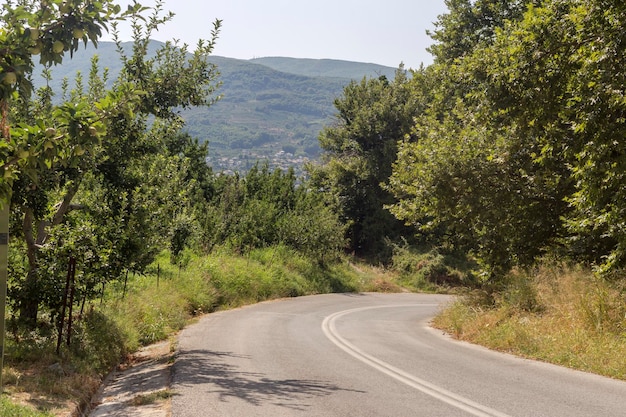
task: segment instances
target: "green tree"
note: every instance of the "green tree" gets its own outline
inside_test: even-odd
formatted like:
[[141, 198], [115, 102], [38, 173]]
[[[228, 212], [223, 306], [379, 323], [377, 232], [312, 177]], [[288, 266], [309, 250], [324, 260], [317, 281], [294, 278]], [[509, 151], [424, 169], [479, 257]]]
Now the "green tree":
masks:
[[309, 167], [313, 184], [328, 194], [347, 228], [346, 237], [349, 242], [349, 249], [360, 255], [378, 257], [384, 261], [391, 252], [385, 243], [387, 238], [396, 239], [407, 233], [403, 223], [394, 218], [383, 206], [394, 202], [393, 196], [380, 185], [388, 180], [397, 151], [397, 142], [410, 133], [414, 116], [420, 112], [424, 103], [419, 96], [412, 94], [412, 86], [424, 78], [421, 71], [415, 71], [409, 76], [401, 66], [392, 82], [383, 77], [375, 79], [364, 79], [360, 82], [351, 82], [344, 90], [343, 95], [334, 101], [337, 112], [334, 125], [326, 127], [320, 135], [319, 140], [322, 151], [322, 165]]
[[541, 2], [537, 0], [444, 0], [449, 12], [440, 15], [434, 23], [435, 29], [428, 33], [435, 42], [429, 49], [436, 62], [441, 64], [452, 63], [456, 60], [472, 54], [477, 45], [489, 45], [495, 38], [497, 29], [503, 27], [505, 22], [519, 20], [525, 11], [528, 4]]
[[[2, 164], [2, 177], [0, 181], [0, 199], [3, 205], [2, 217], [8, 216], [9, 202], [14, 182], [25, 175], [37, 183], [39, 171], [48, 169], [53, 163], [71, 164], [72, 157], [76, 150], [76, 141], [92, 142], [98, 138], [98, 126], [94, 114], [83, 107], [73, 108], [69, 106], [60, 107], [52, 113], [59, 118], [64, 129], [58, 131], [43, 120], [30, 117], [13, 127], [9, 118], [10, 104], [18, 101], [27, 102], [31, 94], [32, 86], [29, 78], [33, 70], [33, 56], [40, 55], [40, 62], [45, 65], [60, 63], [66, 51], [72, 54], [78, 49], [80, 42], [96, 42], [108, 22], [120, 15], [120, 7], [110, 1], [100, 2], [76, 0], [69, 2], [57, 0], [41, 4], [35, 1], [22, 1], [17, 4], [9, 3], [3, 5], [4, 11], [0, 25], [0, 48], [3, 52], [0, 59], [0, 131], [4, 140], [0, 141], [0, 160]], [[32, 238], [31, 228], [26, 226], [24, 236], [28, 239]], [[140, 6], [129, 7], [128, 13], [134, 13]], [[0, 230], [0, 233], [7, 235], [8, 230]], [[68, 202], [63, 202], [61, 206], [68, 206]], [[29, 253], [28, 260], [35, 259]], [[3, 276], [3, 289], [6, 284]], [[23, 110], [29, 106], [20, 106]], [[2, 259], [3, 264], [8, 260]]]
[[[27, 111], [16, 115], [17, 124], [26, 132], [43, 132], [42, 147], [56, 151], [55, 158], [36, 170], [37, 178], [25, 177], [14, 184], [14, 205], [20, 213], [22, 230], [30, 266], [26, 277], [18, 283], [21, 317], [28, 322], [35, 321], [47, 277], [38, 260], [42, 250], [54, 246], [59, 254], [66, 253], [73, 242], [81, 241], [71, 237], [72, 230], [93, 230], [98, 236], [95, 240], [108, 255], [105, 269], [93, 270], [103, 280], [116, 279], [124, 268], [141, 270], [150, 262], [161, 242], [159, 225], [168, 222], [154, 215], [142, 184], [150, 183], [138, 168], [148, 156], [162, 152], [166, 148], [163, 140], [153, 141], [154, 135], [147, 134], [150, 116], [157, 117], [152, 126], [166, 125], [181, 126], [176, 108], [211, 104], [215, 98], [210, 96], [216, 87], [217, 70], [207, 60], [219, 32], [220, 22], [216, 20], [211, 40], [199, 42], [195, 51], [189, 55], [186, 45], [168, 43], [149, 57], [149, 37], [161, 25], [171, 19], [171, 14], [163, 15], [160, 1], [147, 20], [140, 15], [146, 10], [138, 6], [129, 13], [135, 34], [132, 55], [128, 58], [118, 40], [118, 48], [125, 66], [111, 90], [105, 91], [106, 79], [100, 76], [95, 62], [89, 78], [88, 89], [84, 91], [82, 77], [78, 76], [75, 88], [64, 95], [65, 103], [58, 105], [48, 103], [24, 104], [23, 109], [44, 109], [33, 113]], [[36, 129], [26, 125], [30, 120], [35, 120]]]
[[38, 169], [52, 163], [56, 158], [58, 151], [52, 144], [63, 145], [62, 141], [67, 139], [64, 132], [53, 132], [40, 123], [26, 124], [14, 127], [12, 132], [9, 117], [10, 104], [18, 100], [28, 100], [32, 91], [31, 75], [33, 70], [33, 56], [39, 56], [40, 63], [47, 65], [60, 63], [67, 51], [71, 55], [78, 50], [80, 43], [97, 42], [107, 24], [114, 20], [135, 12], [141, 8], [137, 5], [130, 8], [126, 14], [121, 14], [121, 8], [111, 1], [94, 2], [89, 0], [78, 0], [68, 1], [56, 0], [40, 4], [36, 1], [20, 1], [17, 5], [10, 3], [3, 4], [4, 11], [0, 25], [0, 47], [3, 52], [0, 58], [0, 112], [2, 117], [0, 125], [3, 140], [0, 146], [0, 161], [2, 161], [3, 175], [0, 179], [0, 195], [5, 202], [10, 194], [13, 180], [22, 174], [29, 175], [36, 179]]
[[[524, 20], [528, 13], [522, 13], [531, 2], [483, 2], [454, 2], [451, 14], [441, 17], [435, 39], [441, 42], [433, 48], [438, 59], [431, 72], [437, 81], [435, 92], [427, 110], [418, 117], [414, 132], [417, 141], [406, 140], [401, 144], [390, 187], [399, 201], [390, 208], [396, 216], [417, 226], [419, 230], [433, 234], [441, 242], [472, 253], [482, 265], [487, 278], [498, 279], [514, 265], [529, 265], [564, 235], [563, 218], [569, 211], [564, 199], [572, 189], [569, 173], [561, 158], [552, 158], [549, 163], [538, 157], [543, 151], [542, 134], [530, 122], [516, 117], [521, 112], [545, 113], [549, 109], [537, 107], [538, 101], [527, 102], [515, 99], [502, 87], [507, 75], [501, 65], [509, 59], [508, 50], [500, 44], [504, 34]], [[481, 10], [489, 10], [485, 19], [476, 13]], [[464, 43], [454, 43], [463, 32]]]
[[[575, 259], [593, 263], [608, 271], [623, 267], [626, 262], [624, 223], [624, 116], [626, 112], [622, 93], [624, 58], [619, 47], [625, 40], [621, 27], [626, 23], [626, 9], [623, 4], [592, 0], [563, 1], [549, 0], [542, 2], [527, 2], [523, 13], [504, 19], [489, 19], [486, 37], [477, 37], [459, 52], [453, 39], [471, 25], [459, 25], [456, 17], [441, 18], [436, 38], [440, 43], [433, 49], [439, 58], [433, 68], [440, 82], [434, 100], [414, 128], [418, 143], [406, 141], [401, 147], [390, 186], [400, 201], [392, 209], [396, 215], [424, 229], [437, 229], [462, 247], [473, 252], [492, 274], [500, 275], [513, 265], [528, 265], [547, 250], [564, 247]], [[499, 2], [458, 2], [465, 11], [482, 4]]]
[[214, 196], [206, 208], [203, 216], [198, 215], [202, 224], [204, 246], [209, 249], [216, 245], [227, 245], [237, 252], [247, 252], [253, 249], [284, 244], [321, 262], [335, 260], [345, 244], [343, 236], [344, 231], [336, 213], [327, 206], [318, 190], [307, 181], [302, 182], [297, 179], [292, 168], [285, 172], [279, 169], [271, 171], [266, 163], [261, 165], [257, 164], [251, 168], [245, 177], [221, 175], [216, 178], [214, 184]]
[[401, 146], [389, 187], [400, 200], [390, 208], [396, 216], [416, 226], [420, 232], [431, 236], [431, 240], [444, 247], [469, 252], [481, 263], [486, 278], [497, 280], [514, 265], [529, 265], [559, 238], [562, 228], [560, 217], [566, 210], [566, 205], [555, 190], [557, 181], [532, 164], [532, 160], [523, 150], [516, 153], [509, 141], [508, 131], [494, 126], [476, 125], [475, 114], [459, 104], [455, 108], [457, 115], [438, 122], [429, 117], [422, 117], [414, 133], [421, 139], [415, 143], [404, 142]]
[[522, 22], [509, 28], [500, 37], [498, 45], [499, 57], [492, 61], [490, 77], [498, 88], [499, 96], [508, 95], [518, 106], [508, 105], [507, 114], [523, 131], [536, 138], [535, 157], [536, 162], [554, 173], [555, 177], [569, 174], [567, 192], [563, 197], [569, 202], [573, 210], [566, 218], [570, 234], [566, 241], [575, 258], [600, 265], [606, 271], [623, 267], [626, 263], [626, 239], [624, 217], [624, 144], [626, 108], [622, 93], [624, 82], [624, 57], [620, 50], [625, 38], [621, 29], [626, 22], [626, 7], [623, 3], [586, 0], [563, 2], [554, 0], [545, 2], [542, 7], [530, 8]]

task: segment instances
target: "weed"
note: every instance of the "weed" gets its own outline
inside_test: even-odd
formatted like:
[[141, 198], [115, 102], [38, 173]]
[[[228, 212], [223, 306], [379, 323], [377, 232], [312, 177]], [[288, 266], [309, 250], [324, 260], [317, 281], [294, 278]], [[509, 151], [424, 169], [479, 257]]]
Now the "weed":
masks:
[[496, 295], [495, 303], [477, 302], [481, 297], [470, 297], [450, 306], [434, 320], [434, 325], [449, 332], [455, 337], [501, 350], [615, 378], [626, 379], [626, 309], [623, 290], [617, 285], [597, 277], [590, 271], [576, 267], [544, 265], [530, 275], [517, 272], [506, 281], [507, 285], [503, 292]]
[[153, 404], [162, 401], [166, 400], [172, 397], [173, 393], [169, 390], [163, 390], [159, 391], [144, 395], [137, 395], [128, 402], [133, 406], [139, 406]]
[[46, 411], [33, 409], [32, 407], [23, 406], [15, 404], [10, 402], [8, 398], [4, 397], [0, 397], [0, 415], [4, 417], [53, 417], [53, 414]]

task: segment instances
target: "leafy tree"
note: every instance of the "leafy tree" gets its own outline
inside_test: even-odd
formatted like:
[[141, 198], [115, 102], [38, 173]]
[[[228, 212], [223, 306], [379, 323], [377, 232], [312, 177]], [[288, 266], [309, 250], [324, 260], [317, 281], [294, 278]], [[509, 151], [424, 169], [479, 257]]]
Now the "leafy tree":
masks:
[[530, 265], [559, 235], [559, 219], [566, 205], [556, 197], [553, 179], [533, 167], [529, 157], [521, 152], [516, 155], [508, 141], [507, 131], [488, 126], [477, 126], [473, 119], [476, 115], [459, 105], [455, 107], [458, 114], [441, 122], [425, 117], [419, 120], [425, 124], [416, 126], [415, 134], [420, 137], [418, 143], [402, 143], [389, 187], [400, 200], [390, 208], [396, 216], [416, 226], [420, 232], [432, 235], [431, 239], [447, 248], [471, 252], [481, 264], [487, 278], [498, 279], [514, 265]]
[[[437, 229], [459, 246], [473, 252], [493, 276], [499, 276], [513, 265], [528, 265], [548, 249], [565, 245], [577, 259], [602, 265], [604, 271], [622, 267], [625, 262], [623, 223], [623, 167], [624, 106], [622, 96], [624, 58], [618, 51], [625, 38], [620, 28], [626, 20], [624, 5], [592, 0], [568, 1], [549, 0], [539, 3], [526, 1], [526, 10], [515, 18], [489, 19], [486, 37], [475, 37], [468, 50], [458, 51], [453, 41], [459, 29], [473, 26], [459, 24], [455, 16], [441, 19], [437, 39], [441, 42], [434, 48], [439, 59], [432, 69], [441, 82], [429, 108], [418, 120], [414, 134], [420, 141], [402, 143], [390, 186], [400, 201], [392, 209], [396, 215], [424, 229]], [[458, 2], [465, 11], [482, 4], [499, 2]]]
[[270, 171], [267, 163], [261, 165], [257, 164], [251, 168], [245, 177], [221, 175], [217, 177], [214, 186], [215, 193], [202, 218], [204, 246], [210, 249], [215, 245], [226, 244], [239, 252], [247, 252], [253, 249], [283, 244], [295, 249], [322, 262], [335, 259], [344, 245], [343, 230], [337, 216], [324, 202], [321, 195], [307, 182], [299, 183], [292, 169], [285, 172], [279, 169]]
[[507, 111], [517, 124], [537, 138], [536, 161], [559, 176], [569, 173], [570, 186], [564, 196], [574, 210], [566, 217], [570, 235], [566, 241], [578, 259], [602, 265], [604, 271], [623, 267], [626, 263], [624, 220], [624, 119], [626, 112], [622, 91], [625, 80], [623, 70], [625, 62], [619, 46], [626, 40], [621, 29], [626, 21], [626, 7], [620, 3], [591, 0], [578, 0], [573, 2], [547, 1], [541, 7], [531, 8], [519, 25], [511, 26], [500, 38], [498, 48], [502, 53], [498, 60], [493, 61], [491, 77], [500, 88], [500, 94], [506, 94], [520, 104], [514, 110], [512, 105]]
[[412, 86], [423, 79], [422, 72], [414, 72], [410, 78], [400, 66], [394, 80], [390, 81], [383, 77], [376, 79], [364, 79], [360, 82], [352, 82], [345, 88], [342, 96], [334, 101], [337, 112], [335, 124], [324, 129], [318, 138], [323, 152], [321, 165], [309, 167], [314, 185], [325, 191], [331, 198], [347, 228], [346, 236], [349, 241], [349, 249], [359, 254], [385, 260], [390, 253], [385, 243], [386, 238], [396, 239], [407, 232], [403, 224], [394, 218], [383, 206], [394, 202], [393, 196], [380, 186], [390, 177], [392, 163], [396, 158], [397, 142], [409, 133], [415, 115], [419, 113], [424, 103], [421, 98], [412, 94]]
[[435, 24], [435, 30], [428, 33], [435, 42], [428, 50], [434, 55], [436, 63], [445, 64], [472, 54], [475, 48], [480, 45], [487, 45], [495, 40], [497, 29], [503, 27], [505, 22], [520, 20], [529, 3], [539, 3], [539, 1], [519, 0], [444, 0], [449, 12], [439, 16]]
[[[32, 86], [29, 78], [33, 69], [33, 55], [40, 55], [40, 62], [45, 65], [60, 63], [66, 51], [72, 54], [78, 49], [80, 42], [96, 42], [108, 22], [120, 15], [120, 7], [110, 1], [98, 2], [77, 0], [69, 2], [58, 0], [40, 4], [34, 1], [22, 1], [16, 4], [10, 3], [3, 5], [4, 12], [0, 26], [0, 48], [3, 52], [0, 59], [0, 131], [4, 140], [0, 142], [0, 157], [3, 175], [0, 179], [0, 198], [4, 207], [2, 216], [6, 215], [14, 183], [26, 175], [37, 184], [40, 171], [49, 169], [55, 162], [68, 167], [76, 162], [75, 155], [81, 151], [81, 143], [93, 143], [99, 139], [99, 124], [94, 112], [82, 106], [60, 106], [54, 111], [46, 103], [42, 109], [58, 119], [59, 131], [40, 117], [28, 116], [11, 128], [9, 113], [10, 103], [21, 101], [26, 104], [31, 94]], [[25, 212], [24, 236], [30, 247], [36, 245], [29, 219], [33, 212]], [[63, 200], [59, 208], [69, 208], [69, 201]], [[129, 8], [128, 13], [133, 13], [140, 8], [136, 5]], [[19, 110], [27, 110], [29, 105], [18, 105]], [[28, 258], [32, 263], [34, 256], [29, 252]], [[35, 207], [41, 209], [40, 201], [35, 203]], [[18, 199], [25, 200], [25, 196], [17, 196]]]
[[[15, 126], [12, 132], [9, 117], [10, 103], [20, 100], [28, 100], [32, 91], [30, 76], [33, 70], [33, 57], [39, 55], [40, 64], [49, 65], [60, 63], [67, 51], [71, 55], [77, 51], [81, 42], [97, 42], [107, 24], [113, 20], [138, 11], [140, 6], [129, 7], [127, 14], [121, 14], [121, 8], [111, 1], [94, 2], [89, 0], [76, 0], [70, 1], [54, 0], [40, 5], [38, 1], [26, 0], [15, 5], [11, 2], [2, 5], [4, 11], [0, 25], [0, 47], [3, 52], [0, 58], [0, 93], [1, 133], [4, 140], [0, 146], [0, 158], [4, 174], [0, 180], [0, 196], [5, 202], [10, 194], [12, 182], [23, 173], [36, 179], [38, 169], [52, 164], [67, 138], [64, 132], [51, 131], [42, 121]], [[59, 114], [66, 119], [71, 118], [76, 121], [75, 114], [65, 115]], [[84, 112], [79, 117], [88, 117]]]
[[[405, 140], [401, 146], [389, 187], [400, 201], [390, 208], [397, 217], [417, 226], [423, 232], [434, 233], [440, 242], [473, 254], [481, 264], [488, 278], [497, 279], [515, 265], [529, 265], [563, 235], [562, 217], [569, 211], [563, 199], [571, 188], [566, 167], [556, 159], [550, 164], [540, 164], [537, 157], [542, 147], [536, 132], [511, 117], [522, 105], [500, 88], [502, 79], [498, 64], [507, 60], [506, 52], [500, 49], [499, 39], [506, 30], [524, 19], [523, 9], [531, 2], [462, 2], [455, 2], [449, 15], [441, 17], [435, 37], [440, 42], [434, 49], [438, 60], [431, 70], [437, 85], [428, 108], [417, 119], [413, 134], [417, 141]], [[454, 43], [462, 32], [465, 43]]]
[[211, 52], [221, 24], [216, 20], [211, 41], [199, 43], [193, 54], [187, 54], [187, 46], [168, 43], [149, 58], [148, 38], [161, 25], [171, 18], [171, 13], [161, 18], [162, 8], [159, 2], [141, 29], [143, 8], [137, 6], [129, 13], [135, 34], [132, 57], [126, 56], [118, 40], [118, 47], [125, 65], [120, 77], [109, 91], [105, 91], [106, 79], [98, 74], [97, 61], [93, 65], [86, 92], [79, 75], [74, 89], [64, 93], [64, 103], [52, 106], [49, 93], [42, 96], [47, 99], [31, 105], [26, 99], [20, 114], [15, 115], [17, 122], [35, 120], [36, 130], [23, 123], [25, 132], [43, 132], [42, 148], [56, 151], [55, 158], [36, 170], [37, 178], [25, 177], [14, 183], [14, 204], [20, 214], [24, 241], [28, 251], [29, 269], [24, 281], [18, 281], [21, 317], [30, 322], [35, 321], [47, 277], [39, 259], [43, 249], [61, 254], [72, 248], [73, 231], [93, 230], [103, 253], [108, 251], [103, 267], [91, 272], [103, 280], [116, 279], [124, 268], [140, 270], [151, 261], [164, 234], [159, 234], [165, 221], [155, 216], [142, 184], [150, 182], [137, 167], [146, 165], [145, 158], [162, 152], [165, 146], [164, 141], [153, 141], [154, 135], [147, 134], [149, 116], [157, 117], [152, 126], [160, 126], [160, 119], [173, 126], [180, 126], [176, 108], [212, 104], [217, 70], [205, 60]]

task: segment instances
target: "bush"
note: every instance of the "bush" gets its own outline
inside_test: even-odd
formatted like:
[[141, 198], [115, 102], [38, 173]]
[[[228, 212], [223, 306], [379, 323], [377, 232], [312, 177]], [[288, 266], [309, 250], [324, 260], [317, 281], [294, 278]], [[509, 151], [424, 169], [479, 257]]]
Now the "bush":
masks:
[[541, 311], [542, 307], [537, 297], [537, 292], [531, 275], [518, 271], [514, 271], [506, 277], [504, 284], [505, 286], [501, 296], [503, 304], [516, 311], [535, 312]]
[[465, 286], [472, 287], [477, 284], [476, 280], [471, 271], [472, 264], [464, 257], [456, 257], [452, 255], [440, 253], [437, 249], [431, 249], [427, 251], [421, 251], [410, 247], [393, 245], [392, 268], [401, 274], [401, 280], [416, 289], [427, 289], [432, 287], [432, 285], [443, 286]]

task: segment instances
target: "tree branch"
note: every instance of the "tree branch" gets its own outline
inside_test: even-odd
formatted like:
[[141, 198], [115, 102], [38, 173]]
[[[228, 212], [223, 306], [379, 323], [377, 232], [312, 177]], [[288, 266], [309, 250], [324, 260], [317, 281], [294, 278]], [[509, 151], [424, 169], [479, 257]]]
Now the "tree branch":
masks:
[[79, 188], [80, 180], [78, 180], [68, 188], [62, 200], [54, 206], [55, 212], [51, 221], [41, 221], [38, 226], [37, 237], [35, 244], [40, 246], [45, 243], [49, 234], [48, 228], [60, 224], [63, 220], [66, 214], [75, 209], [84, 208], [81, 204], [72, 204], [71, 202]]

